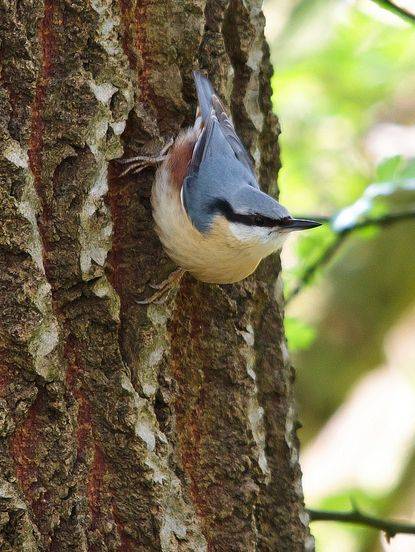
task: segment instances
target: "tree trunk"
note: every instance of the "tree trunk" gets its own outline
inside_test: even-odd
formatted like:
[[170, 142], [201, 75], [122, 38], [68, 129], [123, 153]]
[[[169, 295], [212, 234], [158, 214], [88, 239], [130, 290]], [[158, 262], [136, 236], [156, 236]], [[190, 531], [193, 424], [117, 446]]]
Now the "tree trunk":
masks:
[[293, 376], [283, 335], [281, 286], [277, 256], [263, 262], [255, 276], [236, 286], [204, 285], [186, 276], [176, 296], [163, 305], [140, 305], [135, 301], [152, 294], [150, 285], [161, 281], [173, 268], [154, 233], [149, 200], [154, 171], [122, 179], [115, 158], [143, 151], [153, 152], [194, 118], [195, 96], [191, 70], [198, 67], [205, 69], [230, 108], [239, 133], [254, 155], [262, 188], [276, 193], [274, 181], [278, 165], [275, 119], [271, 112], [270, 67], [260, 0], [0, 0], [0, 141], [0, 318], [0, 547], [2, 551], [130, 550], [135, 551], [297, 551], [313, 549], [303, 508], [292, 395]]

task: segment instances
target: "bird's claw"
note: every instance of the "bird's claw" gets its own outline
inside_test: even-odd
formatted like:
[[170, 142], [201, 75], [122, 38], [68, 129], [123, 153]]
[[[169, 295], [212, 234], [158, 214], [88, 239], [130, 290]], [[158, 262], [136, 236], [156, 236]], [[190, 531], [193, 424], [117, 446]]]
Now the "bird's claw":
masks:
[[172, 290], [170, 287], [169, 289], [167, 289], [159, 290], [147, 299], [143, 300], [135, 300], [136, 303], [140, 305], [157, 304], [157, 305], [164, 304], [167, 300], [169, 297]]
[[141, 305], [154, 304], [164, 304], [169, 298], [171, 293], [174, 289], [178, 287], [179, 283], [185, 272], [182, 268], [178, 268], [169, 275], [165, 280], [158, 284], [150, 284], [151, 288], [156, 290], [154, 294], [147, 299], [143, 300], [136, 300], [136, 303]]
[[118, 177], [122, 177], [131, 172], [134, 174], [140, 173], [140, 172], [147, 168], [158, 164], [162, 162], [166, 159], [168, 151], [172, 145], [175, 140], [171, 137], [166, 143], [158, 154], [153, 156], [149, 155], [140, 155], [130, 158], [117, 160], [118, 163], [122, 165], [127, 165], [126, 169]]

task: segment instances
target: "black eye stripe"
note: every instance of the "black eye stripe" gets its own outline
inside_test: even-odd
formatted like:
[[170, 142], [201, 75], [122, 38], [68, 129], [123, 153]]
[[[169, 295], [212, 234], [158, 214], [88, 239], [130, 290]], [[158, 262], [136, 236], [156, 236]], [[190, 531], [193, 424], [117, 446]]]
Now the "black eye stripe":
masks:
[[217, 200], [212, 204], [211, 209], [212, 212], [219, 212], [225, 216], [228, 221], [240, 223], [249, 226], [253, 226], [269, 228], [277, 226], [284, 226], [289, 224], [291, 220], [290, 216], [277, 220], [258, 214], [245, 214], [235, 213], [227, 202], [222, 200]]
[[278, 220], [277, 224], [280, 226], [289, 226], [292, 222], [293, 219], [290, 217], [288, 216]]
[[241, 218], [241, 222], [247, 225], [253, 226], [264, 227], [273, 227], [278, 223], [274, 220], [264, 216], [260, 215], [239, 215]]

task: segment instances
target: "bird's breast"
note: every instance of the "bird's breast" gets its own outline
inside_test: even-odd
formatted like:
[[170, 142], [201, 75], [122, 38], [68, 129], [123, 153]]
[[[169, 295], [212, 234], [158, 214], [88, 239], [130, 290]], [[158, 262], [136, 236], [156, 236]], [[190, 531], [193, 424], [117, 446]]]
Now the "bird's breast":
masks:
[[254, 271], [263, 256], [263, 252], [251, 245], [240, 243], [229, 231], [227, 222], [221, 217], [216, 217], [209, 232], [203, 234], [194, 227], [186, 213], [181, 202], [179, 190], [171, 185], [167, 166], [159, 168], [152, 194], [153, 215], [156, 223], [156, 230], [167, 253], [179, 266], [188, 271], [199, 280], [211, 283], [232, 283], [242, 280]]
[[202, 234], [191, 222], [182, 203], [181, 190], [196, 138], [195, 129], [190, 129], [180, 134], [169, 155], [157, 171], [152, 193], [153, 216], [156, 224], [156, 230], [167, 253], [179, 266], [188, 271], [199, 280], [210, 283], [234, 283], [247, 277], [255, 270], [262, 258], [270, 254], [274, 249], [258, 240], [240, 240], [230, 228], [229, 224], [222, 215], [215, 216], [208, 232]]

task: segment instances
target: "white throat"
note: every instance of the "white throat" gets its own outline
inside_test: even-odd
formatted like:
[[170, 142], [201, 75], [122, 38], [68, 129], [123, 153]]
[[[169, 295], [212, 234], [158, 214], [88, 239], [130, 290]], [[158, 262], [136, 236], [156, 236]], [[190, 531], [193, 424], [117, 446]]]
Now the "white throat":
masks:
[[231, 222], [229, 225], [229, 230], [241, 244], [247, 247], [255, 247], [263, 251], [261, 255], [263, 257], [281, 249], [287, 237], [288, 233], [266, 227], [250, 226], [239, 223]]

